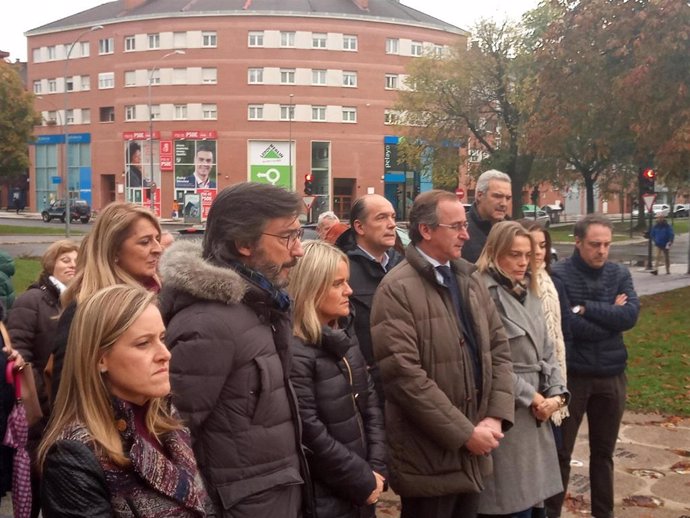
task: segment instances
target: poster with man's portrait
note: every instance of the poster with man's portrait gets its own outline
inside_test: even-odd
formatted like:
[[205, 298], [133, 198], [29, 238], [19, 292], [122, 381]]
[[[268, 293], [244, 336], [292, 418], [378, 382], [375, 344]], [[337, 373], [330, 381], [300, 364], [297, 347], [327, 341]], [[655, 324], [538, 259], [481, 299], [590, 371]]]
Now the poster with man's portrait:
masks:
[[217, 140], [175, 140], [175, 164], [174, 169], [176, 189], [217, 189], [217, 179], [216, 160]]

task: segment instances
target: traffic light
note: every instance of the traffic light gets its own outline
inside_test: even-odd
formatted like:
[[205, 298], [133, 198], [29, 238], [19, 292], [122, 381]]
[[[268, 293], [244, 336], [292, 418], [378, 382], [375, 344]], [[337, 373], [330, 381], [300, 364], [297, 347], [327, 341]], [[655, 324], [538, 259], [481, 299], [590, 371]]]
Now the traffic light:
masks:
[[655, 182], [656, 174], [654, 170], [650, 168], [644, 168], [646, 169], [641, 169], [639, 177], [640, 191], [642, 194], [655, 192]]
[[311, 195], [313, 192], [313, 175], [311, 174], [307, 174], [305, 175], [304, 184], [304, 194], [307, 195]]

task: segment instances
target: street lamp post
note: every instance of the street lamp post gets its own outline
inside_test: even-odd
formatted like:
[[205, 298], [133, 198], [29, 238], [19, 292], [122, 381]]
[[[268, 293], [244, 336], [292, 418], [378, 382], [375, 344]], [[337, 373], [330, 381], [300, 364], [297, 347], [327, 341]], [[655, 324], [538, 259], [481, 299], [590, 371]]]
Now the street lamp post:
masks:
[[154, 190], [156, 186], [154, 179], [154, 175], [153, 128], [152, 99], [152, 83], [153, 75], [158, 68], [157, 63], [173, 55], [182, 55], [186, 52], [182, 50], [175, 50], [165, 54], [155, 61], [154, 64], [150, 70], [148, 78], [148, 104], [149, 126], [149, 135], [151, 179], [149, 184], [150, 200], [150, 210], [155, 213], [155, 195]]
[[63, 173], [64, 177], [66, 197], [65, 204], [65, 237], [70, 238], [71, 210], [71, 205], [69, 179], [69, 151], [67, 127], [68, 96], [67, 83], [67, 77], [69, 61], [74, 46], [80, 41], [82, 37], [91, 32], [103, 29], [103, 25], [96, 25], [81, 32], [71, 44], [69, 48], [65, 59], [64, 74], [63, 78], [64, 84], [64, 112], [62, 118], [62, 130], [64, 142], [64, 169]]
[[292, 130], [293, 108], [293, 100], [294, 94], [290, 93], [289, 96], [290, 99], [288, 117], [289, 115], [289, 146], [288, 150], [289, 160], [289, 166], [290, 182], [292, 183], [294, 180], [293, 176], [292, 153]]

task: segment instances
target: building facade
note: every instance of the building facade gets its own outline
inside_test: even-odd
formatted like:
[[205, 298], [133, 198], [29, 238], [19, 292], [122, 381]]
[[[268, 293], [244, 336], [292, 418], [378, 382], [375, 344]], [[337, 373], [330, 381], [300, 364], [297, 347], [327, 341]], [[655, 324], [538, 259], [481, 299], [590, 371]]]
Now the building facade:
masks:
[[36, 106], [44, 118], [31, 151], [31, 208], [38, 211], [70, 190], [71, 197], [87, 199], [96, 210], [115, 200], [128, 200], [150, 206], [161, 216], [204, 216], [217, 190], [244, 180], [266, 182], [303, 192], [306, 175], [312, 175], [312, 193], [304, 196], [312, 219], [328, 208], [347, 218], [352, 199], [370, 192], [386, 194], [403, 214], [406, 194], [425, 187], [411, 172], [393, 170], [390, 159], [391, 143], [397, 142], [394, 109], [398, 90], [406, 87], [406, 65], [416, 57], [430, 53], [442, 55], [467, 36], [467, 32], [391, 0], [118, 0], [28, 31], [28, 86], [37, 95]]

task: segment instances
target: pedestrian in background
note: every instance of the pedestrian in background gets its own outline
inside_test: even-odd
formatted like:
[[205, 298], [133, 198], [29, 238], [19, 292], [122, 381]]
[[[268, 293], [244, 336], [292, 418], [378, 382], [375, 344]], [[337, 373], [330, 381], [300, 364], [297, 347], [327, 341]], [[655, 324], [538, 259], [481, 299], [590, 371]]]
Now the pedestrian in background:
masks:
[[[58, 240], [48, 247], [41, 258], [42, 270], [37, 281], [29, 286], [27, 290], [17, 298], [7, 320], [7, 328], [14, 347], [32, 367], [36, 389], [44, 418], [30, 428], [27, 448], [32, 460], [32, 467], [35, 467], [36, 450], [41, 439], [50, 413], [50, 387], [45, 383], [44, 372], [53, 348], [59, 313], [61, 309], [60, 296], [71, 282], [75, 274], [78, 245], [70, 240]], [[40, 495], [39, 474], [32, 468], [32, 516], [37, 517], [40, 511]]]
[[660, 267], [662, 255], [664, 259], [666, 270], [666, 275], [670, 274], [670, 250], [673, 244], [674, 238], [674, 232], [672, 226], [667, 222], [666, 217], [660, 213], [656, 215], [656, 221], [650, 232], [651, 238], [656, 248], [656, 264], [655, 269], [650, 272], [656, 276]]
[[492, 454], [493, 462], [493, 475], [486, 478], [479, 505], [480, 516], [510, 516], [514, 518], [531, 518], [544, 515], [544, 500], [562, 491], [556, 447], [549, 419], [557, 411], [565, 406], [569, 395], [555, 355], [552, 340], [548, 334], [539, 296], [533, 256], [535, 246], [530, 234], [519, 222], [505, 221], [493, 225], [477, 265], [501, 318], [510, 346], [513, 368], [515, 403], [514, 425]]
[[39, 450], [39, 465], [43, 471], [42, 490], [43, 515], [47, 518], [63, 516], [84, 517], [158, 517], [162, 516], [203, 517], [212, 509], [193, 456], [188, 429], [184, 428], [170, 404], [169, 352], [163, 341], [165, 330], [160, 313], [155, 304], [155, 294], [140, 287], [118, 284], [98, 291], [90, 297], [82, 299], [75, 313], [66, 354], [64, 372], [51, 420]]
[[58, 389], [70, 326], [78, 305], [83, 300], [102, 288], [118, 284], [125, 284], [146, 289], [157, 293], [160, 289], [160, 282], [157, 273], [158, 261], [162, 251], [160, 244], [161, 227], [157, 219], [148, 208], [129, 203], [116, 202], [108, 205], [99, 215], [91, 231], [82, 241], [78, 255], [76, 273], [74, 279], [62, 296], [63, 311], [58, 322], [54, 346], [54, 363], [51, 392], [53, 401]]
[[402, 518], [471, 518], [476, 516], [480, 493], [491, 470], [490, 452], [498, 447], [513, 422], [514, 406], [512, 368], [509, 346], [500, 317], [485, 285], [474, 265], [460, 259], [462, 247], [468, 237], [465, 210], [455, 194], [433, 189], [421, 194], [415, 200], [410, 215], [410, 244], [406, 249], [406, 258], [383, 278], [375, 294], [371, 316], [374, 351], [380, 370], [386, 397], [385, 423], [391, 460], [389, 464], [391, 486], [401, 496]]
[[352, 290], [349, 285], [349, 265], [346, 255], [335, 247], [320, 241], [312, 241], [304, 244], [304, 255], [290, 274], [289, 292], [294, 300], [294, 339], [291, 345], [293, 356], [291, 378], [297, 394], [302, 425], [302, 438], [315, 490], [316, 516], [334, 518], [371, 518], [375, 516], [375, 505], [383, 491], [386, 476], [385, 439], [383, 418], [375, 390], [364, 359], [358, 346], [352, 324], [349, 300]]
[[292, 329], [290, 298], [285, 291], [289, 273], [303, 254], [301, 239], [303, 232], [299, 219], [304, 203], [296, 193], [268, 184], [246, 182], [221, 190], [210, 208], [203, 243], [179, 240], [167, 250], [162, 259], [163, 290], [161, 294], [161, 308], [167, 327], [167, 342], [172, 352], [171, 375], [174, 402], [191, 431], [195, 454], [219, 516], [237, 518], [298, 518], [312, 502], [305, 458], [301, 449], [297, 401], [289, 381]]
[[350, 228], [344, 231], [337, 240], [336, 245], [348, 255], [350, 266], [350, 285], [353, 291], [350, 299], [354, 309], [354, 326], [359, 344], [373, 379], [380, 404], [383, 409], [384, 395], [378, 367], [375, 362], [372, 346], [370, 318], [373, 296], [379, 284], [386, 274], [403, 259], [402, 255], [395, 250], [396, 236], [395, 210], [389, 200], [379, 194], [368, 194], [357, 199], [352, 205], [350, 213]]
[[326, 211], [318, 215], [316, 230], [320, 239], [325, 240], [327, 235], [329, 231], [332, 227], [340, 222], [340, 220], [336, 214], [332, 211]]
[[622, 333], [633, 328], [639, 315], [640, 302], [634, 289], [630, 272], [625, 266], [608, 260], [613, 224], [602, 214], [589, 214], [574, 224], [575, 248], [572, 256], [552, 266], [553, 277], [560, 280], [566, 291], [571, 311], [569, 320], [572, 342], [566, 342], [567, 354], [568, 387], [571, 393], [569, 404], [570, 417], [561, 425], [563, 443], [558, 452], [564, 491], [549, 500], [546, 505], [549, 518], [559, 517], [569, 479], [571, 458], [581, 421], [587, 415], [590, 456], [589, 470], [592, 508], [592, 516], [599, 518], [612, 518], [614, 505], [614, 467], [613, 455], [625, 406], [627, 381], [626, 377], [627, 351]]

